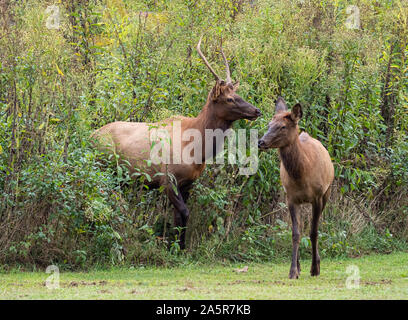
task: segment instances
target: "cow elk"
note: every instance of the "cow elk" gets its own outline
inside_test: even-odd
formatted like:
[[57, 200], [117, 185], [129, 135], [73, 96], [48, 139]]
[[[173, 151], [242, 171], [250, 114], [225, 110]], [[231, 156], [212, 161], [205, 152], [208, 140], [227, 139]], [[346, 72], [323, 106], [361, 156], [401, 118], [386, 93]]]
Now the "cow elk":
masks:
[[299, 252], [299, 245], [300, 239], [298, 206], [307, 202], [312, 204], [312, 219], [310, 235], [312, 247], [312, 255], [311, 276], [318, 276], [320, 272], [320, 259], [318, 251], [318, 229], [319, 219], [330, 195], [331, 185], [334, 178], [334, 170], [329, 153], [318, 140], [311, 137], [305, 132], [299, 133], [298, 122], [302, 115], [302, 107], [297, 103], [290, 112], [283, 98], [279, 97], [276, 103], [276, 112], [268, 127], [266, 134], [258, 141], [258, 145], [261, 150], [272, 148], [278, 148], [280, 159], [280, 175], [282, 184], [286, 193], [287, 202], [292, 222], [292, 259], [289, 278], [293, 279], [298, 277], [300, 273]]
[[[198, 54], [215, 78], [215, 85], [209, 93], [205, 105], [196, 118], [179, 116], [164, 120], [158, 123], [128, 122], [119, 121], [107, 124], [94, 132], [92, 136], [95, 140], [99, 149], [106, 152], [118, 154], [121, 160], [129, 166], [131, 176], [137, 169], [143, 168], [144, 172], [150, 175], [152, 181], [147, 184], [151, 188], [164, 187], [167, 195], [174, 208], [174, 226], [179, 228], [180, 245], [181, 249], [185, 249], [185, 231], [189, 216], [189, 211], [186, 204], [193, 183], [202, 173], [205, 167], [206, 153], [206, 141], [204, 137], [206, 129], [220, 129], [224, 132], [231, 127], [233, 122], [240, 119], [254, 120], [261, 114], [260, 110], [242, 99], [236, 92], [238, 84], [232, 82], [228, 63], [221, 46], [221, 52], [226, 68], [226, 81], [222, 80], [213, 69], [200, 49], [202, 36], [197, 45]], [[187, 163], [182, 160], [178, 164], [174, 161], [169, 164], [157, 164], [146, 165], [149, 159], [152, 146], [149, 136], [149, 128], [160, 127], [168, 131], [172, 145], [180, 145], [182, 153], [187, 145], [196, 142], [184, 141], [178, 136], [174, 136], [172, 128], [175, 121], [181, 122], [181, 137], [187, 129], [197, 129], [201, 136], [202, 160], [197, 163]], [[170, 158], [174, 159], [173, 150], [170, 150]], [[172, 176], [175, 181], [170, 181]]]

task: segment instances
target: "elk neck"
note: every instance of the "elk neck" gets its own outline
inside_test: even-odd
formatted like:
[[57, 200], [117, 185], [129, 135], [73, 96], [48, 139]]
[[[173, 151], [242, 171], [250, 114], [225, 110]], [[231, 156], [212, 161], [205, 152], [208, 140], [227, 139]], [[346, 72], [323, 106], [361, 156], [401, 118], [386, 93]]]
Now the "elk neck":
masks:
[[[233, 121], [230, 121], [219, 118], [214, 111], [215, 106], [212, 105], [212, 101], [207, 101], [207, 102], [200, 113], [195, 119], [194, 124], [194, 128], [199, 129], [203, 138], [202, 140], [203, 160], [204, 161], [206, 160], [205, 155], [206, 146], [205, 131], [207, 129], [215, 130], [220, 128], [224, 132], [232, 127]], [[215, 156], [215, 140], [213, 141], [214, 151]]]
[[297, 136], [294, 142], [284, 147], [279, 148], [279, 152], [280, 158], [288, 174], [292, 179], [296, 180], [300, 180], [303, 176], [305, 163], [305, 157], [300, 143], [299, 136]]

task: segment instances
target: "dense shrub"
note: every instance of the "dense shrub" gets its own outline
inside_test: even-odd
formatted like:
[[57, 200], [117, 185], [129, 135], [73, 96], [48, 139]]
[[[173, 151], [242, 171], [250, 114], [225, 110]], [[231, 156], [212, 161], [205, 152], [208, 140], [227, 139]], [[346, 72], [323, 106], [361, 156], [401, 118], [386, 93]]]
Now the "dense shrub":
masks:
[[[203, 48], [217, 70], [223, 72], [217, 50], [220, 36], [231, 63], [232, 77], [241, 82], [240, 95], [263, 110], [263, 117], [254, 122], [239, 121], [235, 128], [254, 128], [263, 132], [272, 115], [275, 98], [280, 94], [291, 104], [299, 101], [304, 107], [304, 116], [299, 125], [327, 147], [335, 164], [336, 177], [331, 200], [325, 212], [320, 230], [320, 247], [323, 256], [352, 256], [378, 251], [407, 250], [408, 220], [407, 60], [408, 12], [407, 2], [400, 0], [319, 1], [261, 0], [174, 1], [70, 0], [58, 4], [61, 18], [59, 29], [48, 29], [46, 24], [51, 14], [45, 10], [52, 2], [47, 0], [25, 1], [6, 0], [0, 6], [0, 204], [0, 262], [6, 264], [43, 265], [56, 262], [69, 268], [122, 263], [145, 264], [170, 264], [188, 261], [229, 260], [268, 260], [288, 256], [291, 246], [291, 230], [279, 176], [279, 161], [275, 151], [261, 154], [257, 174], [248, 177], [239, 175], [237, 166], [210, 165], [196, 183], [190, 202], [191, 213], [186, 252], [180, 252], [177, 239], [172, 229], [172, 209], [160, 190], [148, 190], [143, 184], [143, 174], [135, 182], [113, 157], [108, 159], [94, 150], [89, 141], [92, 131], [111, 121], [155, 121], [177, 114], [197, 116], [214, 81], [194, 50], [200, 34], [205, 33]], [[346, 7], [355, 3], [360, 9], [361, 29], [346, 29]], [[306, 258], [311, 250], [308, 236], [309, 210], [304, 209], [301, 255]]]

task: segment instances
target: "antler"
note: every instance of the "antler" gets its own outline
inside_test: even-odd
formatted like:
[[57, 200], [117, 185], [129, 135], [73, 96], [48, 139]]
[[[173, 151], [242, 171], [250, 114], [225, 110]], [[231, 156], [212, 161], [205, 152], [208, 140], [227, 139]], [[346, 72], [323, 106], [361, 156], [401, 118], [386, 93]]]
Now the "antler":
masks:
[[205, 64], [214, 76], [215, 76], [216, 80], [221, 80], [221, 79], [212, 68], [211, 66], [201, 51], [200, 48], [201, 43], [203, 35], [202, 35], [197, 45], [197, 50], [200, 56], [204, 62]]
[[223, 56], [224, 63], [226, 68], [226, 80], [227, 84], [232, 82], [231, 78], [229, 65], [226, 57], [223, 51], [222, 46], [222, 37], [221, 39], [221, 48], [220, 48], [222, 56]]

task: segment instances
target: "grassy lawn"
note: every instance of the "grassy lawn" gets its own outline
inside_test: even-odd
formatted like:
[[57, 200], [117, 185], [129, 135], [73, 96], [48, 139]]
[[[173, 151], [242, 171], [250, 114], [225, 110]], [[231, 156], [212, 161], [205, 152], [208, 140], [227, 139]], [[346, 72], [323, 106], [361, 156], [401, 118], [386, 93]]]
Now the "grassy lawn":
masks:
[[[44, 272], [13, 272], [0, 274], [0, 299], [408, 299], [408, 253], [394, 253], [389, 255], [374, 255], [351, 259], [339, 260], [322, 259], [321, 274], [318, 278], [312, 278], [309, 273], [310, 261], [301, 261], [302, 271], [299, 280], [288, 280], [289, 263], [248, 264], [248, 271], [239, 273], [233, 271], [245, 265], [217, 265], [180, 267], [168, 269], [160, 268], [114, 269], [102, 271], [83, 272], [61, 272], [60, 277], [60, 289], [48, 289], [45, 285], [45, 280], [51, 275]], [[353, 274], [346, 271], [350, 264], [359, 267], [360, 282], [359, 288], [347, 288], [346, 279]]]

